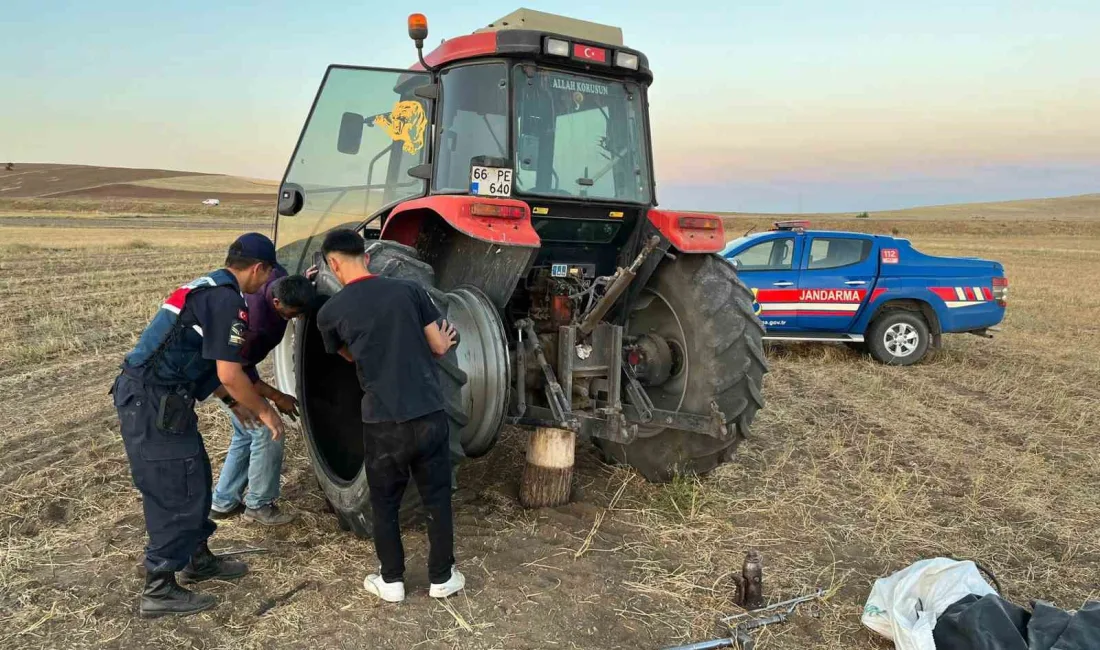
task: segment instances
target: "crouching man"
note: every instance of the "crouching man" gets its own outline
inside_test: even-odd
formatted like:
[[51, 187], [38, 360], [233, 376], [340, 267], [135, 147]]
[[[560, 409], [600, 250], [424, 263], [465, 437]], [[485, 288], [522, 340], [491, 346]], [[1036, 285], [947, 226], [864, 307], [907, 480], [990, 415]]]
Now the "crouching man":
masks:
[[208, 397], [220, 383], [232, 397], [258, 416], [277, 439], [284, 434], [284, 425], [279, 415], [256, 391], [242, 367], [240, 351], [249, 317], [242, 293], [256, 292], [266, 281], [276, 261], [273, 242], [260, 233], [249, 233], [238, 238], [230, 247], [224, 267], [180, 287], [167, 298], [122, 363], [121, 370], [110, 391], [119, 416], [121, 433], [134, 484], [141, 493], [148, 541], [145, 550], [146, 579], [139, 606], [140, 616], [189, 615], [214, 606], [214, 596], [192, 592], [177, 584], [176, 571], [184, 584], [211, 579], [232, 580], [247, 574], [247, 564], [215, 557], [206, 543], [217, 527], [210, 519], [212, 470], [197, 424], [194, 401]]
[[399, 524], [399, 508], [411, 474], [428, 515], [430, 597], [443, 598], [460, 591], [466, 580], [454, 567], [449, 430], [435, 358], [446, 354], [455, 341], [455, 329], [444, 321], [426, 291], [414, 282], [371, 275], [368, 270], [364, 239], [355, 231], [343, 229], [328, 233], [321, 248], [329, 267], [343, 288], [318, 311], [317, 322], [326, 350], [354, 363], [364, 396], [361, 404], [365, 469], [368, 481], [376, 550], [381, 566], [379, 574], [366, 575], [364, 589], [388, 602], [404, 600], [404, 555]]
[[[222, 519], [238, 512], [244, 507], [243, 520], [266, 525], [280, 525], [294, 520], [292, 513], [281, 511], [277, 503], [280, 492], [281, 472], [284, 455], [284, 439], [273, 437], [269, 429], [245, 406], [234, 399], [222, 386], [215, 391], [229, 413], [233, 434], [219, 478], [213, 493], [211, 515], [212, 519]], [[282, 413], [294, 419], [298, 416], [298, 403], [294, 397], [281, 392], [260, 379], [256, 368], [282, 340], [289, 322], [309, 308], [315, 297], [314, 285], [302, 275], [289, 275], [277, 264], [267, 282], [258, 292], [246, 294], [248, 325], [241, 353], [244, 369], [259, 394], [270, 401]]]

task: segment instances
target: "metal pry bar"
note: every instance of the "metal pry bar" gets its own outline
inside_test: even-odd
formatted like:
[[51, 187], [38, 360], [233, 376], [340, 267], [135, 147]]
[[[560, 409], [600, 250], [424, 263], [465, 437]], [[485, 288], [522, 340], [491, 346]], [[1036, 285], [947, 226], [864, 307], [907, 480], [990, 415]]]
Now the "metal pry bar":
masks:
[[733, 615], [720, 619], [721, 622], [733, 627], [736, 621], [747, 618], [759, 613], [778, 609], [787, 608], [786, 614], [792, 613], [798, 604], [821, 598], [825, 593], [825, 589], [819, 588], [812, 594], [798, 597], [739, 614]]
[[[667, 648], [663, 650], [716, 650], [722, 648], [737, 648], [741, 650], [753, 650], [755, 642], [749, 632], [754, 629], [777, 623], [785, 622], [799, 604], [820, 598], [825, 594], [825, 589], [818, 588], [813, 594], [794, 598], [740, 614], [725, 617], [719, 620], [725, 624], [730, 636], [725, 638], [715, 639]], [[768, 616], [742, 620], [761, 612], [764, 612], [783, 608], [787, 610]], [[742, 621], [736, 625], [731, 623], [738, 620]]]

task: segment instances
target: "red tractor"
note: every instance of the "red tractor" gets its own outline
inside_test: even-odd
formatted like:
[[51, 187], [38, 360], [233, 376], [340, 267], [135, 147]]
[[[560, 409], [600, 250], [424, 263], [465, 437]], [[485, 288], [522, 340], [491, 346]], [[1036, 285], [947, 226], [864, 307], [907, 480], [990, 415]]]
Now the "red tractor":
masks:
[[[762, 344], [763, 326], [754, 314], [753, 296], [718, 252], [726, 241], [719, 217], [657, 209], [646, 92], [653, 79], [646, 56], [622, 45], [621, 29], [522, 9], [484, 29], [446, 41], [425, 57], [426, 19], [414, 13], [408, 25], [421, 63], [407, 70], [329, 66], [281, 185], [275, 237], [281, 261], [292, 274], [319, 264], [318, 289], [323, 296], [340, 289], [318, 253], [323, 234], [335, 227], [354, 227], [365, 234], [372, 272], [422, 282], [461, 338], [440, 364], [456, 458], [487, 453], [506, 424], [566, 428], [593, 442], [605, 460], [632, 465], [650, 481], [665, 481], [680, 473], [703, 473], [730, 459], [763, 403], [761, 386], [766, 367]], [[362, 395], [353, 366], [325, 352], [313, 320], [307, 316], [298, 322], [275, 356], [280, 389], [299, 396], [310, 455], [320, 484], [344, 526], [369, 536], [369, 506], [363, 466], [359, 403]]]

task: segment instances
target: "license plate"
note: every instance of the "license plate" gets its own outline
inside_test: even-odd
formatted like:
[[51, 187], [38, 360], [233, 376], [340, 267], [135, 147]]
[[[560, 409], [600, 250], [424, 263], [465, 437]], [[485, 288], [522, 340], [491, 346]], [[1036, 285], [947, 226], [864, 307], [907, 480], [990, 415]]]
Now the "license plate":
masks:
[[475, 195], [505, 197], [510, 196], [511, 192], [513, 170], [509, 168], [501, 168], [478, 166], [472, 166], [471, 171], [470, 192]]

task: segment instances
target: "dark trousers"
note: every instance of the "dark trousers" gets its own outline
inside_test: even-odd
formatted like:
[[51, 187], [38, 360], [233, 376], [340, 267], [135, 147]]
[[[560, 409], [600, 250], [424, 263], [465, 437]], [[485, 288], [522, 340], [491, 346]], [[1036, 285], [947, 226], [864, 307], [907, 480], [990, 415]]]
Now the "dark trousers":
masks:
[[402, 581], [405, 567], [399, 522], [399, 512], [403, 496], [411, 475], [415, 481], [428, 518], [428, 534], [430, 546], [428, 568], [431, 581], [437, 584], [448, 581], [454, 563], [451, 491], [451, 463], [448, 422], [443, 410], [402, 423], [363, 423], [365, 466], [370, 491], [375, 547], [381, 566], [381, 575], [386, 582]]
[[145, 568], [149, 571], [179, 571], [185, 567], [196, 548], [215, 531], [216, 525], [210, 519], [212, 472], [210, 462], [198, 429], [193, 403], [177, 427], [170, 430], [160, 428], [159, 413], [162, 399], [169, 389], [144, 384], [128, 375], [119, 375], [112, 390], [121, 425], [121, 434], [129, 461], [133, 481], [142, 496], [148, 542], [145, 551]]

